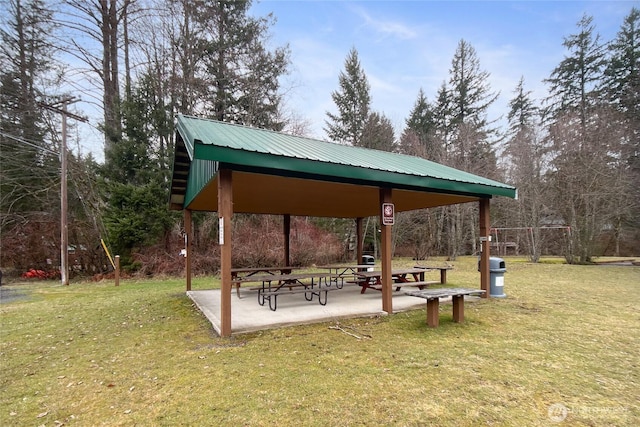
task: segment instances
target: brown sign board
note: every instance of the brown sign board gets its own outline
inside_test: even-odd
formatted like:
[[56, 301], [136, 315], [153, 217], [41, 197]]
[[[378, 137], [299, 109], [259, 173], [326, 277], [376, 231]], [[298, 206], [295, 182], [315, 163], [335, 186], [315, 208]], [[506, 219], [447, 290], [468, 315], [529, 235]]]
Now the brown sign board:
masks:
[[383, 203], [382, 208], [382, 224], [385, 225], [394, 225], [395, 210], [394, 205], [395, 204], [389, 203]]

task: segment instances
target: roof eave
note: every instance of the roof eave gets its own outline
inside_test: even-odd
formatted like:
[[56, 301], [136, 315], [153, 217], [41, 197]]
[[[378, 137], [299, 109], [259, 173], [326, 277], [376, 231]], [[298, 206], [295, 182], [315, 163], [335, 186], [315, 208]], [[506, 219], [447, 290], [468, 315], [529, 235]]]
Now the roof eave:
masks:
[[358, 183], [383, 187], [397, 187], [422, 191], [434, 191], [478, 197], [502, 196], [515, 198], [516, 192], [514, 188], [506, 186], [494, 186], [485, 184], [442, 179], [433, 177], [404, 174], [306, 159], [280, 156], [263, 153], [241, 150], [201, 143], [197, 141], [194, 145], [194, 155], [196, 159], [214, 161], [231, 165], [232, 169], [236, 168], [240, 170], [254, 170], [259, 169], [265, 173], [287, 176], [307, 177], [311, 179], [319, 179], [339, 182]]

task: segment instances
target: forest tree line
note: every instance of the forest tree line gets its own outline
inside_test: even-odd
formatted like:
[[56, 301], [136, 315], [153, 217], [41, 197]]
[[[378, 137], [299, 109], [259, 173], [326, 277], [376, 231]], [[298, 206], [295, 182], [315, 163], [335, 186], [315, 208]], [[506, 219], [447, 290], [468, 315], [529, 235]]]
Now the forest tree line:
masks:
[[[129, 0], [7, 0], [3, 6], [0, 54], [0, 222], [1, 241], [0, 266], [23, 271], [29, 268], [55, 269], [60, 263], [60, 187], [61, 115], [50, 109], [65, 99], [83, 97], [103, 113], [98, 130], [104, 139], [104, 163], [74, 148], [78, 137], [68, 143], [68, 224], [71, 265], [79, 271], [94, 273], [110, 270], [101, 241], [131, 269], [145, 273], [179, 273], [184, 265], [178, 254], [183, 245], [183, 215], [167, 210], [175, 132], [175, 116], [180, 113], [301, 135], [309, 133], [309, 123], [296, 112], [285, 109], [283, 79], [292, 66], [288, 45], [272, 48], [268, 42], [274, 16], [255, 17], [250, 13], [251, 1]], [[421, 88], [399, 136], [383, 111], [372, 111], [369, 82], [355, 46], [347, 54], [332, 97], [336, 110], [327, 112], [324, 130], [329, 141], [413, 155], [514, 185], [518, 190], [518, 200], [497, 199], [492, 202], [492, 222], [497, 240], [537, 261], [542, 254], [562, 255], [570, 262], [590, 262], [596, 256], [640, 254], [640, 9], [632, 7], [613, 40], [601, 40], [591, 16], [582, 16], [574, 32], [561, 40], [566, 55], [545, 80], [548, 97], [534, 100], [523, 76], [511, 95], [507, 129], [501, 129], [487, 112], [500, 95], [490, 87], [490, 78], [470, 40], [459, 41], [438, 92], [429, 98]], [[441, 254], [450, 258], [478, 252], [477, 204], [465, 204], [400, 214], [393, 231], [394, 253], [421, 259]], [[352, 256], [354, 222], [340, 219], [293, 218], [292, 262], [300, 265], [345, 260]], [[238, 215], [234, 216], [235, 265], [280, 264], [281, 218]], [[217, 271], [217, 214], [201, 213], [194, 215], [194, 270], [205, 273]], [[368, 251], [377, 251], [377, 219], [369, 218], [366, 229]]]

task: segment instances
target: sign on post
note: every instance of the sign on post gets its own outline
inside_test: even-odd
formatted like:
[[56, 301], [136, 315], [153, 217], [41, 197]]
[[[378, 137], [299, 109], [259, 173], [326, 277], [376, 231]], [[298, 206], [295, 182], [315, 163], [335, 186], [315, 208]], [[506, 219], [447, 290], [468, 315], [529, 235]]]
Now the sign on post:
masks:
[[385, 225], [390, 225], [390, 226], [394, 225], [394, 221], [395, 213], [394, 204], [390, 203], [383, 203], [382, 208], [382, 224]]

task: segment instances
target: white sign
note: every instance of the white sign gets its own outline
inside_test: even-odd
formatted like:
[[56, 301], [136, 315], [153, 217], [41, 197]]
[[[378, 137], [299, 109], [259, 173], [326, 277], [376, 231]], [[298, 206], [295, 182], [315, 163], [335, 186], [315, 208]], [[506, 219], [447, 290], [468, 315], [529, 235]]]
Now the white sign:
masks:
[[219, 245], [224, 245], [224, 219], [225, 218], [221, 217], [219, 219]]

